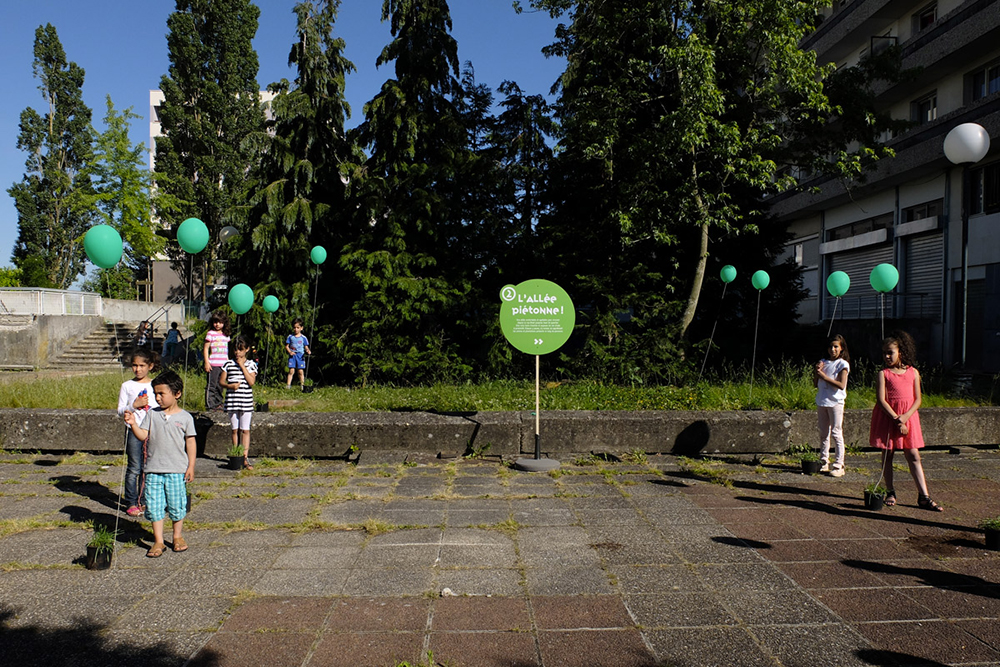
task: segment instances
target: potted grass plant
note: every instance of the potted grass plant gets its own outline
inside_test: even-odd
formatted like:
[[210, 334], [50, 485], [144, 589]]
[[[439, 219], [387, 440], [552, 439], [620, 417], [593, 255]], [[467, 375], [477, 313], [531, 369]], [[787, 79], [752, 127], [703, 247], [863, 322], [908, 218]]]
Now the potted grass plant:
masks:
[[821, 467], [819, 455], [815, 451], [809, 450], [799, 454], [799, 459], [801, 464], [802, 472], [805, 474], [815, 474], [819, 472]]
[[90, 570], [101, 570], [110, 568], [118, 532], [104, 525], [97, 525], [91, 538], [87, 545], [86, 567]]
[[984, 530], [985, 538], [985, 545], [987, 549], [996, 550], [1000, 550], [1000, 516], [986, 519], [979, 522], [979, 527]]
[[864, 491], [864, 500], [866, 508], [875, 511], [881, 510], [887, 493], [887, 489], [879, 483], [868, 484]]
[[232, 444], [227, 451], [228, 458], [229, 460], [228, 469], [237, 471], [241, 470], [243, 466], [244, 454], [242, 445], [236, 444]]

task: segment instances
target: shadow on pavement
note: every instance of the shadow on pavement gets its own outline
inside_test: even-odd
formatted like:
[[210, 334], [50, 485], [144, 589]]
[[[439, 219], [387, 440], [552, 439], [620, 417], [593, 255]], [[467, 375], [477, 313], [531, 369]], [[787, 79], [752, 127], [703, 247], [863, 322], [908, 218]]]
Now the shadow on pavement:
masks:
[[928, 586], [950, 589], [961, 588], [965, 592], [988, 598], [1000, 599], [1000, 588], [993, 582], [971, 575], [961, 574], [943, 570], [903, 567], [891, 564], [857, 560], [843, 560], [843, 564], [854, 568], [876, 573], [905, 576], [918, 578]]
[[948, 667], [943, 663], [916, 656], [892, 651], [872, 649], [864, 649], [857, 652], [857, 656], [862, 660], [871, 665], [879, 667]]
[[[80, 618], [77, 626], [70, 628], [46, 628], [35, 626], [11, 627], [11, 623], [16, 617], [17, 611], [9, 605], [0, 605], [0, 634], [3, 638], [4, 647], [0, 655], [0, 662], [5, 665], [17, 665], [21, 667], [47, 667], [70, 664], [81, 667], [88, 666], [161, 667], [184, 665], [189, 656], [177, 654], [163, 643], [140, 646], [123, 643], [110, 644], [102, 635], [104, 627]], [[212, 656], [203, 651], [200, 655], [199, 665], [215, 665], [219, 662]]]
[[85, 481], [76, 475], [64, 475], [50, 478], [56, 488], [66, 493], [71, 493], [82, 496], [99, 503], [113, 510], [117, 510], [119, 505], [119, 497], [104, 485], [93, 481]]

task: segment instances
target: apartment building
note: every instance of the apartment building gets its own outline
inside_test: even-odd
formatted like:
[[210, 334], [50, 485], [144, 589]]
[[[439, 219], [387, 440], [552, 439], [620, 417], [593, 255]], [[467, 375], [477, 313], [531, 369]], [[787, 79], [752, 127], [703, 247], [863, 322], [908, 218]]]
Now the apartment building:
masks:
[[[1000, 0], [836, 0], [805, 45], [816, 52], [820, 62], [847, 68], [890, 44], [900, 46], [904, 68], [918, 68], [915, 79], [883, 86], [877, 91], [877, 103], [895, 118], [910, 119], [914, 127], [887, 140], [896, 157], [883, 160], [864, 182], [847, 184], [832, 178], [817, 178], [805, 184], [819, 191], [786, 193], [772, 199], [772, 210], [794, 236], [785, 251], [802, 267], [809, 296], [799, 307], [800, 323], [828, 322], [836, 307], [836, 320], [859, 331], [883, 315], [894, 325], [913, 331], [921, 346], [922, 361], [964, 366], [969, 371], [1000, 372]], [[992, 140], [988, 153], [976, 164], [957, 165], [950, 162], [942, 147], [950, 130], [965, 122], [981, 125]], [[879, 263], [893, 263], [901, 277], [895, 290], [881, 299], [868, 283], [871, 269]], [[849, 292], [838, 303], [826, 290], [826, 278], [834, 271], [844, 271], [852, 278]]]

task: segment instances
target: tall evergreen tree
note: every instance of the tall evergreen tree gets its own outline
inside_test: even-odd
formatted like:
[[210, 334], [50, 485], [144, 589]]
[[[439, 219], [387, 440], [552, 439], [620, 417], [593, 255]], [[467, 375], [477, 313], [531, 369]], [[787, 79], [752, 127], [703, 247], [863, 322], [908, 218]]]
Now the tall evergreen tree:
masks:
[[457, 45], [450, 33], [452, 21], [446, 0], [384, 0], [382, 20], [389, 20], [392, 39], [377, 59], [377, 65], [394, 64], [395, 77], [386, 81], [377, 96], [365, 106], [365, 119], [357, 131], [361, 144], [370, 150], [360, 214], [364, 217], [358, 238], [351, 242], [341, 262], [355, 278], [359, 295], [351, 314], [352, 327], [346, 357], [358, 379], [418, 382], [462, 374], [468, 369], [457, 359], [455, 333], [461, 322], [470, 282], [463, 250], [469, 227], [454, 196], [461, 190], [460, 178], [470, 158], [468, 133], [454, 102], [459, 89]]
[[170, 66], [160, 85], [165, 100], [159, 112], [163, 136], [157, 137], [154, 176], [158, 191], [172, 198], [177, 204], [176, 212], [156, 210], [162, 221], [177, 224], [187, 217], [199, 217], [208, 227], [212, 241], [203, 257], [209, 274], [216, 255], [218, 232], [234, 218], [234, 208], [245, 200], [248, 172], [253, 166], [254, 153], [242, 140], [263, 127], [264, 118], [257, 81], [258, 59], [251, 43], [258, 28], [259, 8], [249, 0], [176, 0], [176, 10], [168, 19], [167, 43]]
[[68, 288], [84, 270], [82, 237], [92, 222], [90, 175], [87, 170], [92, 152], [90, 131], [91, 111], [83, 102], [82, 93], [85, 71], [74, 62], [68, 62], [55, 28], [49, 23], [35, 31], [33, 70], [48, 111], [42, 115], [30, 107], [21, 112], [17, 147], [28, 154], [23, 179], [8, 189], [17, 209], [19, 233], [12, 254], [12, 261], [22, 272], [22, 285]]
[[[291, 49], [288, 61], [298, 72], [291, 86], [286, 80], [269, 86], [277, 95], [272, 101], [273, 118], [265, 130], [247, 139], [260, 155], [259, 168], [252, 176], [252, 194], [245, 212], [238, 270], [245, 281], [278, 296], [288, 312], [310, 315], [312, 290], [310, 249], [317, 244], [327, 248], [333, 260], [323, 265], [322, 276], [324, 301], [330, 305], [329, 312], [339, 312], [345, 307], [336, 257], [350, 236], [347, 198], [353, 183], [356, 188], [363, 155], [343, 128], [351, 110], [344, 96], [346, 74], [356, 69], [343, 55], [345, 41], [333, 34], [340, 0], [318, 0], [297, 3], [297, 39]], [[280, 345], [273, 346], [282, 357]]]

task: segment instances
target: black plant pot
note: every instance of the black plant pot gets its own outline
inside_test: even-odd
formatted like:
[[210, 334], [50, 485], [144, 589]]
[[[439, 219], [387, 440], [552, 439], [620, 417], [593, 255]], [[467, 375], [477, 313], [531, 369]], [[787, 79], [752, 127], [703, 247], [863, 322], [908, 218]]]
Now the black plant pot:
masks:
[[985, 545], [987, 549], [996, 550], [1000, 550], [1000, 530], [988, 528], [984, 530], [985, 536]]
[[97, 547], [87, 546], [86, 568], [89, 570], [105, 570], [111, 568], [112, 552], [102, 550], [98, 552]]
[[814, 460], [802, 460], [801, 462], [802, 472], [806, 474], [815, 474], [819, 472], [821, 467], [820, 461]]
[[242, 456], [229, 456], [229, 462], [228, 469], [236, 471], [242, 470], [244, 457]]
[[875, 494], [865, 490], [864, 495], [864, 499], [865, 507], [870, 510], [877, 511], [881, 510], [883, 507], [885, 496], [880, 494]]

